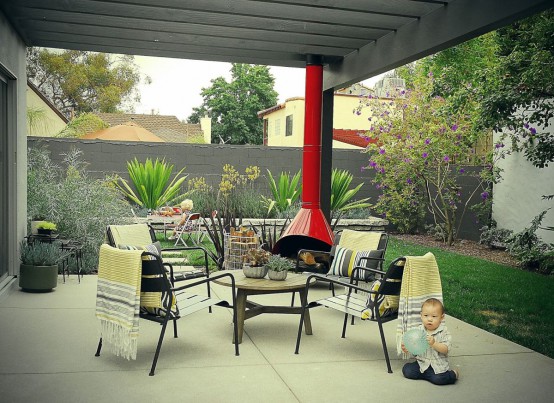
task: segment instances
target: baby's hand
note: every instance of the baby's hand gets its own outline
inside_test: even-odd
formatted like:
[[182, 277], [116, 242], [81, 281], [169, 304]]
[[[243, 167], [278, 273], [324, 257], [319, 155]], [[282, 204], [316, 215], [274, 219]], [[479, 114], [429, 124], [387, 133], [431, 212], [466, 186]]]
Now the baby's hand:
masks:
[[404, 344], [403, 342], [401, 345], [401, 349], [404, 353], [408, 354], [406, 353], [409, 353]]
[[426, 337], [428, 342], [430, 346], [433, 346], [435, 344], [435, 340], [433, 336], [431, 335], [427, 335], [427, 337]]

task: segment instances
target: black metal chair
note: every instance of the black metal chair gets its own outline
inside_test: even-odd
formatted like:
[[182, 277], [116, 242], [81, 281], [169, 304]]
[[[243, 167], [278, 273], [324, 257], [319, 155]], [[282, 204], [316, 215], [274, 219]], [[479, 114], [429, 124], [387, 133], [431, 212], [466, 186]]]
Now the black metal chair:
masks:
[[[235, 351], [235, 355], [239, 356], [235, 284], [233, 276], [229, 273], [218, 274], [214, 276], [175, 287], [167, 273], [172, 271], [171, 265], [163, 263], [158, 255], [148, 252], [143, 252], [142, 257], [150, 257], [142, 260], [141, 287], [141, 293], [160, 293], [161, 306], [156, 308], [148, 307], [141, 307], [140, 318], [160, 323], [162, 327], [149, 376], [154, 375], [168, 321], [173, 321], [174, 337], [177, 338], [177, 320], [183, 317], [214, 305], [233, 309], [233, 324]], [[226, 276], [231, 279], [232, 305], [224, 300], [194, 294], [189, 292], [191, 288], [206, 283], [209, 291], [210, 282]], [[102, 336], [99, 341], [95, 356], [99, 356], [102, 348]], [[165, 267], [169, 265], [169, 271]]]
[[[313, 272], [321, 274], [331, 280], [329, 286], [333, 296], [335, 295], [335, 284], [345, 286], [351, 282], [351, 276], [345, 275], [333, 274], [329, 272], [335, 258], [337, 248], [340, 244], [342, 233], [340, 232], [335, 235], [333, 246], [329, 252], [304, 249], [300, 249], [297, 254], [295, 272], [303, 272], [306, 274]], [[357, 267], [359, 266], [378, 270], [376, 271], [368, 271], [362, 275], [357, 275], [354, 279], [354, 284], [359, 284], [360, 281], [368, 283], [376, 279], [376, 273], [383, 271], [383, 266], [389, 238], [388, 234], [383, 232], [379, 232], [380, 237], [376, 245], [368, 245], [368, 256], [364, 256], [357, 259], [353, 266]], [[316, 264], [311, 267], [303, 262], [303, 254], [308, 253], [314, 257]], [[295, 293], [293, 293], [291, 305], [294, 305]]]
[[[342, 285], [346, 284], [319, 274], [312, 274], [308, 276], [306, 286], [306, 302], [302, 307], [299, 329], [296, 345], [295, 354], [299, 353], [300, 342], [306, 309], [323, 306], [344, 312], [344, 319], [342, 333], [342, 338], [345, 338], [347, 325], [348, 315], [362, 319], [377, 322], [387, 366], [388, 372], [392, 373], [386, 342], [382, 324], [398, 318], [398, 309], [383, 309], [392, 297], [398, 297], [400, 293], [403, 271], [406, 258], [402, 257], [393, 261], [386, 272], [376, 269], [370, 269], [363, 267], [355, 267], [350, 283], [346, 285], [347, 293], [311, 302], [308, 302], [309, 290], [318, 280]], [[369, 271], [382, 277], [373, 289], [368, 290], [354, 284], [354, 277], [363, 271]], [[363, 291], [369, 295], [356, 294], [356, 291]]]

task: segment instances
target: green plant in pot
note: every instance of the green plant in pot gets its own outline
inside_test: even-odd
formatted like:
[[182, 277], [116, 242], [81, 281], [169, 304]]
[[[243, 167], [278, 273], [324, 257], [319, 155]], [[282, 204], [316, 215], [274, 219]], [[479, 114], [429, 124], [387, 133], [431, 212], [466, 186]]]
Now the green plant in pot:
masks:
[[294, 265], [290, 259], [276, 255], [271, 255], [267, 264], [265, 265], [268, 270], [268, 275], [271, 280], [285, 280], [287, 276], [288, 271], [293, 269]]
[[53, 231], [55, 231], [57, 228], [56, 224], [52, 222], [46, 221], [42, 221], [38, 223], [36, 227], [39, 234], [47, 235], [51, 235]]
[[49, 291], [57, 286], [58, 272], [58, 263], [64, 256], [58, 245], [50, 243], [35, 242], [29, 243], [23, 240], [20, 244], [20, 262], [19, 285], [23, 290], [39, 292]]
[[268, 268], [265, 266], [268, 262], [270, 257], [272, 256], [270, 252], [258, 248], [254, 248], [248, 250], [244, 256], [243, 261], [243, 272], [246, 277], [253, 278], [263, 278], [267, 273]]

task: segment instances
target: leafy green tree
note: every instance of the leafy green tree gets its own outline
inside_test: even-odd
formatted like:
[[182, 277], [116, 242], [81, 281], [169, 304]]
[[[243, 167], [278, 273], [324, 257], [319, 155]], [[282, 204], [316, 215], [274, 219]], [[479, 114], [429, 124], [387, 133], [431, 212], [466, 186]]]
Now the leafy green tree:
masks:
[[86, 134], [91, 132], [95, 132], [103, 129], [109, 127], [109, 125], [103, 121], [100, 117], [92, 113], [85, 113], [71, 120], [55, 137], [74, 138], [78, 138]]
[[554, 134], [546, 128], [554, 117], [554, 10], [550, 9], [496, 31], [497, 62], [486, 75], [495, 79], [484, 80], [481, 88], [482, 104], [482, 124], [507, 133], [516, 149], [522, 149], [529, 161], [539, 168], [545, 167], [554, 160]]
[[232, 78], [230, 82], [226, 81], [224, 77], [218, 77], [212, 80], [210, 87], [202, 89], [201, 94], [203, 98], [203, 103], [200, 107], [194, 108], [193, 113], [188, 117], [188, 122], [197, 122], [199, 118], [207, 114], [212, 117], [212, 143], [249, 144], [263, 144], [263, 129], [262, 122], [257, 116], [257, 112], [275, 105], [277, 101], [277, 94], [274, 88], [274, 79], [267, 66], [263, 66], [233, 63], [231, 70]]
[[[138, 86], [141, 80], [141, 76], [133, 56], [124, 55], [118, 56], [102, 53], [71, 50], [58, 51], [41, 48], [28, 48], [27, 59], [27, 76], [68, 118], [73, 114], [78, 115], [85, 112], [108, 112], [131, 111], [134, 103], [140, 101]], [[150, 79], [146, 77], [145, 82], [149, 83]]]
[[[391, 101], [386, 101], [370, 98], [368, 103], [370, 107], [370, 120], [371, 126], [367, 136], [377, 138], [378, 142], [368, 144], [368, 151], [371, 155], [368, 168], [376, 171], [375, 181], [382, 192], [374, 208], [403, 230], [415, 230], [426, 210], [432, 215], [436, 227], [440, 228], [446, 242], [451, 245], [456, 237], [459, 227], [458, 219], [463, 215], [473, 195], [479, 192], [485, 201], [489, 196], [488, 185], [497, 178], [500, 172], [490, 164], [485, 164], [479, 175], [478, 185], [468, 194], [463, 196], [457, 180], [460, 175], [468, 175], [459, 165], [465, 163], [472, 152], [475, 139], [472, 132], [472, 122], [467, 114], [452, 114], [444, 97], [428, 95], [433, 84], [432, 76], [425, 81], [416, 84], [414, 89], [403, 93]], [[502, 153], [503, 145], [498, 143], [496, 150]]]

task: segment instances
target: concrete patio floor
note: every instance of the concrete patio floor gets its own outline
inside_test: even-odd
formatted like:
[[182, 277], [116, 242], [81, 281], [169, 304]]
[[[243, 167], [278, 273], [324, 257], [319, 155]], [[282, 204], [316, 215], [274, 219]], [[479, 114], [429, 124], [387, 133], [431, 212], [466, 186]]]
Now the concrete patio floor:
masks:
[[[554, 360], [451, 317], [445, 319], [454, 339], [450, 365], [460, 370], [461, 378], [456, 385], [439, 387], [424, 381], [410, 381], [401, 376], [403, 362], [395, 354], [395, 322], [384, 325], [394, 373], [387, 373], [376, 324], [367, 322], [349, 326], [346, 339], [340, 339], [342, 314], [325, 308], [311, 310], [313, 335], [303, 337], [299, 355], [293, 354], [299, 315], [262, 315], [247, 321], [239, 357], [235, 356], [232, 341], [231, 311], [215, 307], [213, 313], [199, 312], [179, 320], [180, 338], [174, 339], [171, 331], [165, 338], [155, 377], [148, 376], [159, 332], [159, 324], [141, 320], [137, 361], [128, 361], [104, 351], [101, 357], [94, 357], [99, 334], [95, 314], [96, 276], [85, 276], [79, 285], [74, 275], [64, 285], [60, 277], [58, 287], [51, 293], [37, 294], [21, 292], [15, 282], [0, 297], [0, 401], [5, 402], [247, 402], [356, 402], [365, 401], [388, 402], [421, 402], [438, 401], [461, 402], [551, 402], [554, 394]], [[290, 295], [272, 295], [255, 298], [258, 302], [289, 303]], [[229, 288], [214, 286], [213, 291], [222, 298], [229, 298]], [[310, 293], [310, 300], [328, 293], [325, 287]]]

